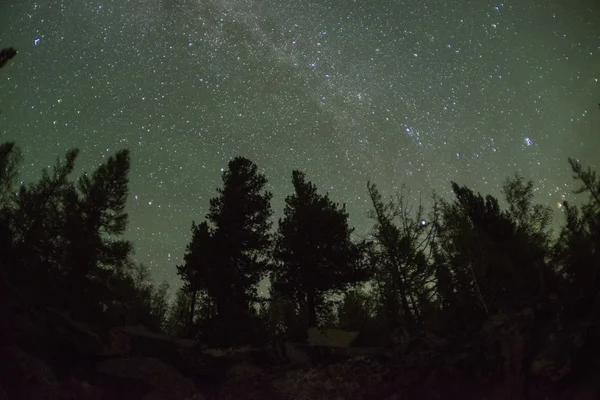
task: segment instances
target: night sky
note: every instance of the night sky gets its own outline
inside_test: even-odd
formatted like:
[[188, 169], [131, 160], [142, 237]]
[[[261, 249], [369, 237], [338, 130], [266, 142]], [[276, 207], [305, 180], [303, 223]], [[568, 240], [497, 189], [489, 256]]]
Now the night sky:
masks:
[[81, 150], [76, 175], [91, 170], [121, 147], [131, 149], [132, 166], [128, 207], [130, 221], [127, 237], [135, 243], [135, 258], [151, 267], [155, 279], [178, 283], [174, 265], [180, 263], [190, 236], [191, 220], [202, 221], [229, 159], [240, 154], [254, 161], [268, 178], [276, 217], [281, 215], [284, 197], [291, 192], [291, 170], [301, 168], [323, 193], [327, 191], [335, 201], [346, 203], [359, 235], [370, 229], [366, 181], [373, 180], [387, 196], [406, 183], [415, 194], [450, 196], [450, 180], [499, 197], [502, 181], [517, 171], [536, 182], [537, 200], [556, 208], [559, 201], [573, 198], [569, 191], [574, 187], [566, 157], [570, 156], [597, 169], [600, 165], [600, 6], [596, 0], [518, 0], [501, 2], [453, 0], [366, 1], [336, 0], [130, 0], [58, 1], [0, 0], [0, 47], [14, 46], [20, 52], [0, 73], [0, 141], [16, 140], [26, 156], [20, 176], [26, 183], [41, 176], [39, 171], [74, 146]]

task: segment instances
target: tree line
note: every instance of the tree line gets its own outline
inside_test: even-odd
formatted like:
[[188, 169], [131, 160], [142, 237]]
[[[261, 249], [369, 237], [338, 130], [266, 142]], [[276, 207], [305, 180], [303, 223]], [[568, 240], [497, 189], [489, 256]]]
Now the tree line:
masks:
[[[38, 302], [68, 311], [73, 317], [98, 327], [138, 324], [176, 336], [196, 338], [213, 345], [227, 346], [278, 340], [305, 340], [308, 327], [333, 327], [360, 331], [364, 344], [385, 345], [393, 331], [401, 329], [409, 333], [437, 329], [463, 336], [479, 328], [486, 318], [500, 312], [518, 309], [556, 297], [577, 313], [595, 303], [599, 286], [600, 246], [600, 181], [592, 170], [569, 158], [575, 179], [582, 184], [575, 192], [590, 196], [580, 208], [564, 202], [565, 223], [556, 235], [552, 230], [552, 209], [534, 202], [534, 184], [517, 175], [504, 181], [503, 190], [505, 209], [493, 195], [484, 196], [452, 181], [453, 200], [433, 196], [433, 207], [427, 214], [421, 204], [411, 206], [406, 188], [386, 202], [374, 182], [366, 185], [371, 201], [372, 235], [358, 240], [349, 224], [345, 205], [334, 202], [296, 169], [291, 176], [294, 192], [286, 197], [284, 211], [275, 228], [272, 223], [271, 194], [266, 188], [267, 179], [253, 162], [240, 156], [232, 159], [222, 174], [223, 185], [211, 200], [204, 220], [199, 223], [192, 221], [190, 241], [177, 271], [183, 283], [171, 305], [167, 300], [168, 284], [153, 285], [146, 267], [132, 261], [133, 244], [123, 239], [128, 220], [126, 205], [130, 159], [128, 150], [119, 151], [91, 173], [85, 173], [75, 180], [70, 179], [79, 151], [71, 150], [50, 169], [44, 169], [37, 183], [16, 185], [22, 153], [13, 141], [0, 145], [0, 258], [2, 279]], [[268, 277], [270, 296], [259, 296], [259, 284]]]
[[[534, 203], [534, 184], [518, 174], [505, 180], [502, 190], [507, 207], [503, 209], [498, 199], [490, 195], [484, 196], [452, 181], [454, 200], [433, 197], [433, 208], [427, 214], [422, 205], [411, 206], [406, 188], [386, 202], [374, 183], [366, 183], [372, 206], [369, 212], [374, 224], [370, 238], [359, 240], [353, 239], [345, 206], [334, 203], [299, 171], [291, 173], [294, 192], [285, 199], [285, 208], [276, 230], [269, 230], [271, 194], [265, 190], [266, 179], [248, 159], [235, 158], [223, 176], [223, 187], [212, 201], [204, 223], [192, 225], [192, 237], [183, 264], [177, 267], [185, 285], [178, 297], [180, 303], [188, 305], [186, 325], [190, 333], [199, 332], [206, 341], [222, 341], [231, 344], [275, 336], [296, 340], [305, 339], [307, 327], [326, 326], [362, 331], [366, 343], [383, 345], [397, 328], [413, 333], [425, 330], [455, 331], [460, 335], [478, 329], [486, 318], [500, 312], [520, 309], [559, 296], [567, 306], [581, 309], [581, 304], [592, 304], [598, 288], [600, 229], [599, 208], [600, 181], [590, 169], [585, 170], [576, 160], [568, 159], [575, 178], [583, 185], [575, 193], [588, 193], [589, 201], [579, 208], [565, 202], [561, 204], [567, 221], [556, 236], [552, 230], [552, 208]], [[257, 285], [263, 277], [270, 277], [270, 297], [266, 300], [256, 297]]]
[[[425, 330], [466, 337], [492, 315], [550, 301], [559, 301], [571, 319], [584, 314], [597, 305], [600, 282], [600, 179], [574, 159], [567, 160], [580, 187], [573, 192], [589, 196], [581, 207], [562, 202], [565, 220], [558, 232], [552, 232], [552, 209], [534, 202], [534, 184], [518, 174], [505, 180], [502, 189], [506, 208], [493, 195], [484, 196], [452, 181], [453, 199], [433, 198], [431, 210], [410, 203], [411, 194], [405, 188], [386, 201], [374, 182], [365, 185], [371, 201], [372, 234], [363, 240], [354, 237], [345, 206], [332, 201], [327, 193], [321, 193], [302, 171], [291, 171], [294, 192], [286, 197], [283, 215], [273, 227], [272, 195], [267, 189], [267, 178], [252, 161], [242, 157], [231, 159], [203, 222], [191, 224], [191, 236], [181, 265], [174, 266], [183, 283], [171, 305], [167, 300], [168, 284], [154, 285], [145, 266], [132, 260], [133, 244], [123, 238], [129, 218], [125, 211], [131, 158], [127, 149], [118, 151], [94, 171], [70, 180], [79, 151], [73, 148], [51, 168], [43, 170], [39, 181], [26, 185], [16, 185], [22, 153], [13, 141], [0, 144], [0, 278], [34, 301], [68, 311], [74, 318], [99, 328], [136, 323], [174, 336], [196, 338], [213, 345], [227, 346], [278, 340], [305, 340], [308, 327], [332, 327], [360, 331], [362, 344], [385, 345], [393, 333], [399, 330], [412, 334]], [[17, 53], [13, 48], [0, 52], [0, 68]], [[258, 287], [266, 277], [270, 283], [268, 297], [259, 296]]]

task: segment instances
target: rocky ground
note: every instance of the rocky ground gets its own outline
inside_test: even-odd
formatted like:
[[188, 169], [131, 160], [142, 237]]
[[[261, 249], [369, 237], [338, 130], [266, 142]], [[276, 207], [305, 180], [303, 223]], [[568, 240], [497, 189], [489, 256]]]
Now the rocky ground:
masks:
[[347, 343], [313, 340], [306, 344], [289, 343], [261, 348], [209, 349], [193, 341], [176, 339], [148, 332], [142, 327], [116, 327], [103, 337], [59, 311], [31, 303], [18, 295], [8, 295], [5, 290], [0, 296], [0, 399], [76, 399], [89, 400], [112, 399], [298, 399], [520, 399], [595, 399], [600, 397], [594, 340], [596, 323], [593, 319], [581, 321], [572, 328], [566, 328], [545, 308], [527, 308], [515, 313], [495, 315], [473, 339], [457, 343], [427, 332], [406, 340], [394, 349], [348, 347], [348, 334], [341, 333]]

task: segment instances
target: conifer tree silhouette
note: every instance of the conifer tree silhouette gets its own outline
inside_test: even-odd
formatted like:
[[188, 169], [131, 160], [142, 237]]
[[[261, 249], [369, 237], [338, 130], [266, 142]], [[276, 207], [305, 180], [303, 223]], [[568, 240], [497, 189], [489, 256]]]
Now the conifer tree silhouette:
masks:
[[218, 195], [210, 200], [210, 208], [205, 222], [198, 225], [193, 224], [192, 240], [187, 248], [184, 265], [177, 267], [187, 289], [192, 296], [191, 313], [188, 317], [193, 320], [193, 312], [196, 308], [195, 294], [200, 292], [211, 311], [204, 326], [204, 333], [210, 336], [214, 342], [225, 345], [234, 344], [245, 340], [244, 333], [248, 333], [254, 313], [251, 306], [258, 300], [258, 284], [268, 271], [268, 256], [271, 244], [270, 217], [272, 213], [270, 203], [273, 194], [266, 190], [267, 179], [253, 162], [243, 157], [236, 157], [228, 163], [228, 169], [222, 173], [223, 187], [217, 189]]
[[277, 261], [274, 268], [273, 279], [285, 288], [288, 296], [307, 308], [309, 328], [319, 325], [317, 310], [326, 306], [324, 295], [343, 291], [352, 285], [368, 279], [368, 271], [362, 260], [364, 245], [352, 243], [351, 236], [353, 229], [348, 226], [348, 214], [345, 208], [331, 201], [327, 195], [319, 195], [315, 185], [306, 180], [305, 174], [297, 170], [292, 173], [292, 182], [296, 193], [287, 197], [284, 218], [280, 219], [274, 252], [274, 256]]

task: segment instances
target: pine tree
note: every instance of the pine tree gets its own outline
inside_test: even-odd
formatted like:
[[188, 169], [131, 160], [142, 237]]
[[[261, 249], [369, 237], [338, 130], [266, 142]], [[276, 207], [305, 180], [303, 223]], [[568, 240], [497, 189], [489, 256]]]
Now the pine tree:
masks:
[[328, 195], [319, 195], [315, 185], [306, 180], [304, 173], [294, 170], [291, 178], [296, 193], [287, 197], [284, 218], [279, 220], [279, 225], [274, 252], [274, 256], [277, 261], [273, 273], [273, 280], [284, 287], [288, 296], [307, 308], [309, 328], [318, 325], [318, 310], [326, 311], [327, 305], [325, 296], [332, 293], [338, 293], [359, 282], [368, 279], [368, 271], [362, 260], [364, 245], [352, 243], [351, 236], [353, 230], [348, 225], [348, 215], [344, 205], [340, 206], [329, 199]]
[[121, 150], [97, 168], [91, 176], [84, 174], [78, 181], [78, 192], [73, 184], [64, 192], [64, 204], [66, 211], [63, 229], [65, 242], [64, 259], [62, 263], [65, 289], [64, 305], [72, 304], [89, 296], [88, 290], [94, 290], [97, 295], [101, 297], [103, 290], [102, 280], [106, 279], [108, 269], [124, 269], [132, 250], [131, 243], [118, 237], [124, 234], [127, 223], [127, 215], [125, 208], [128, 191], [128, 176], [130, 168], [129, 150]]
[[69, 189], [71, 184], [68, 180], [73, 168], [79, 150], [75, 149], [67, 152], [65, 162], [58, 160], [50, 175], [47, 169], [43, 169], [41, 179], [35, 183], [20, 186], [15, 212], [13, 213], [11, 224], [14, 237], [15, 250], [19, 265], [13, 271], [13, 282], [19, 287], [36, 287], [37, 292], [36, 296], [44, 297], [49, 296], [47, 283], [60, 272], [64, 254], [64, 232], [63, 228], [66, 212], [62, 199], [65, 193]]
[[44, 168], [40, 181], [21, 186], [17, 196], [12, 193], [20, 154], [13, 142], [0, 146], [0, 179], [3, 240], [7, 243], [2, 249], [3, 262], [10, 254], [10, 268], [3, 268], [2, 272], [10, 282], [32, 297], [34, 301], [57, 306], [84, 321], [100, 325], [104, 323], [131, 323], [139, 320], [157, 331], [163, 323], [168, 286], [164, 284], [156, 287], [149, 282], [133, 279], [136, 268], [130, 260], [131, 244], [118, 237], [124, 233], [127, 217], [124, 211], [127, 192], [129, 157], [127, 150], [121, 151], [102, 165], [90, 176], [82, 176], [77, 185], [67, 179], [74, 167], [77, 150], [68, 151], [65, 161], [58, 160], [51, 173]]
[[[271, 193], [265, 190], [267, 180], [254, 163], [244, 157], [237, 157], [229, 162], [228, 169], [222, 173], [223, 187], [218, 189], [218, 196], [210, 200], [210, 209], [206, 217], [207, 221], [197, 226], [193, 224], [193, 236], [186, 253], [185, 264], [177, 268], [185, 283], [185, 288], [190, 294], [199, 293], [203, 298], [203, 309], [206, 313], [202, 319], [203, 329], [208, 341], [214, 341], [218, 344], [230, 345], [243, 342], [249, 339], [243, 335], [249, 332], [248, 325], [255, 314], [251, 308], [258, 299], [258, 283], [265, 277], [268, 267], [268, 256], [271, 244], [270, 219], [272, 212], [270, 207]], [[197, 309], [194, 295], [190, 306], [192, 310]], [[189, 313], [188, 318], [193, 319], [194, 315]]]
[[[257, 296], [257, 284], [264, 276], [267, 271], [267, 262], [266, 258], [271, 242], [269, 231], [271, 226], [270, 217], [272, 213], [270, 205], [272, 194], [265, 190], [268, 181], [263, 174], [259, 173], [256, 165], [249, 160], [241, 157], [237, 157], [229, 162], [228, 169], [223, 172], [223, 188], [218, 190], [219, 196], [210, 200], [210, 210], [206, 218], [214, 227], [213, 235], [219, 259], [226, 272], [231, 274], [234, 280], [240, 280], [242, 284], [234, 290], [236, 296], [241, 296], [240, 300], [246, 302], [255, 300]], [[223, 294], [218, 289], [214, 296]]]

